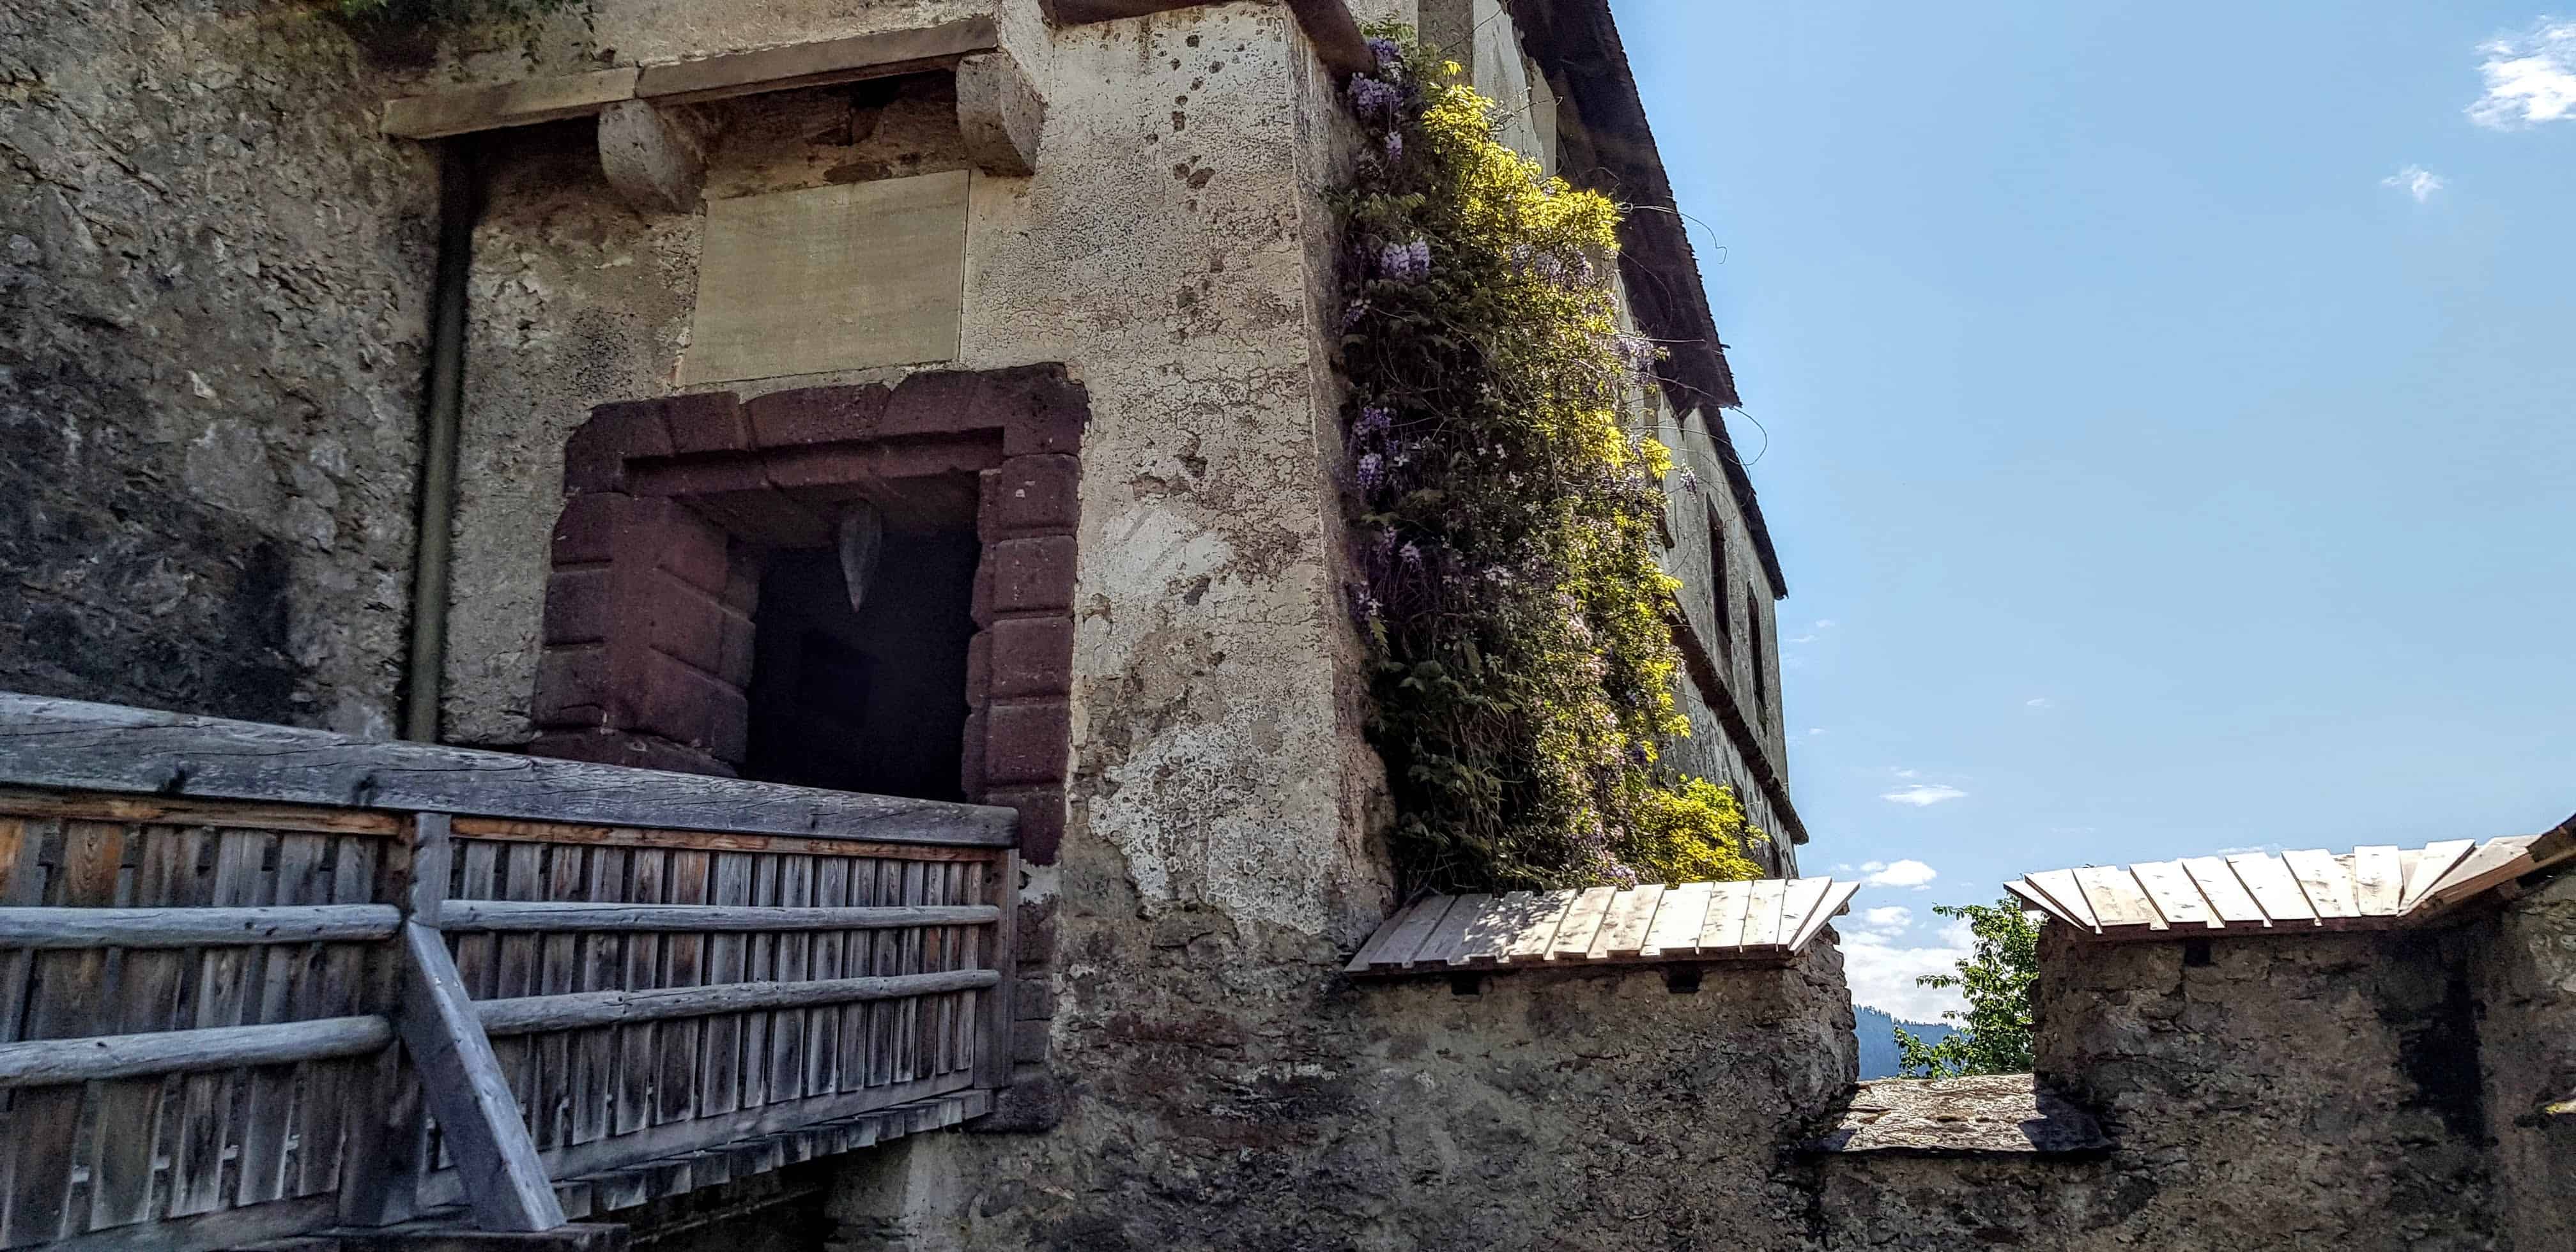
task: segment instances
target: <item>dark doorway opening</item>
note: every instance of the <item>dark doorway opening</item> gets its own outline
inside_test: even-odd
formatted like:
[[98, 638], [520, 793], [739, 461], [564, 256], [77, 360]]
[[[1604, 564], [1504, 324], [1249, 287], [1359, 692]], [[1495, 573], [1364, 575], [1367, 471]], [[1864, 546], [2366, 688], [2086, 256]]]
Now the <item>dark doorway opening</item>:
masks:
[[982, 549], [975, 531], [968, 529], [887, 531], [861, 605], [853, 610], [838, 549], [775, 549], [767, 558], [756, 614], [753, 674], [749, 690], [748, 754], [740, 776], [757, 780], [921, 799], [954, 801], [965, 799], [961, 777], [974, 576]]

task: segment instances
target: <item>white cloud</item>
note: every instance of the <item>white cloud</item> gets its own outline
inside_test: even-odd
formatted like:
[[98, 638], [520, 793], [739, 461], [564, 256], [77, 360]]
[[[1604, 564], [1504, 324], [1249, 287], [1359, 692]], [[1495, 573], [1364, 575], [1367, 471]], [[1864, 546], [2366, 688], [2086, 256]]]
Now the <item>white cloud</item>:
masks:
[[1966, 797], [1967, 793], [1951, 786], [1930, 784], [1919, 784], [1882, 794], [1881, 798], [1887, 801], [1919, 807], [1926, 807], [1948, 801]]
[[1890, 768], [1893, 776], [1902, 779], [1911, 779], [1919, 776], [1919, 770], [1910, 768]]
[[1792, 645], [1811, 643], [1818, 637], [1814, 634], [1810, 633], [1791, 637], [1785, 641]]
[[2543, 17], [2523, 34], [2500, 37], [2480, 46], [2485, 93], [2466, 111], [2474, 123], [2491, 129], [2514, 130], [2559, 120], [2576, 120], [2576, 22]]
[[2381, 186], [2405, 189], [2419, 205], [2447, 186], [2446, 179], [2419, 166], [2410, 164], [2395, 174], [2381, 180]]
[[1814, 624], [1814, 630], [1829, 630], [1837, 627], [1837, 622], [1832, 619], [1819, 619]]
[[1957, 963], [1968, 958], [1971, 950], [1965, 943], [1952, 943], [1945, 934], [1943, 946], [1915, 947], [1898, 946], [1893, 935], [1862, 931], [1843, 936], [1842, 951], [1851, 992], [1855, 1003], [1885, 1011], [1903, 1020], [1938, 1021], [1944, 1011], [1964, 1010], [1965, 1002], [1958, 989], [1939, 989], [1917, 986], [1916, 979], [1925, 974], [1955, 974]]
[[1827, 735], [1828, 731], [1824, 728], [1812, 727], [1807, 729], [1806, 734], [1810, 737]]
[[1901, 929], [1911, 925], [1913, 918], [1912, 909], [1902, 906], [1884, 906], [1867, 909], [1863, 914], [1864, 921], [1869, 927], [1877, 929]]
[[2025, 701], [2026, 707], [2036, 710], [2046, 710], [2054, 707], [2054, 700], [2048, 697], [2037, 697]]
[[1926, 888], [1937, 876], [1937, 871], [1922, 861], [1911, 859], [1901, 859], [1891, 863], [1867, 862], [1861, 867], [1867, 876], [1864, 881], [1869, 887]]

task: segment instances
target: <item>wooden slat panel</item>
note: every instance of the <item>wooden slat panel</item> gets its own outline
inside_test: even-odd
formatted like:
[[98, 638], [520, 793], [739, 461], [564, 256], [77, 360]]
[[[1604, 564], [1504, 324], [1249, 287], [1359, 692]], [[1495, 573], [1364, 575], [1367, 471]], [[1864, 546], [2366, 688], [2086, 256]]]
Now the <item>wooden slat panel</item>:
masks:
[[[840, 1025], [843, 1011], [837, 1007], [812, 1010], [807, 1014], [805, 1029], [806, 1072], [803, 1090], [813, 1095], [828, 1094], [840, 1090]], [[845, 857], [816, 858], [813, 896], [816, 907], [839, 908], [849, 906], [851, 861]], [[809, 956], [808, 975], [820, 981], [843, 977], [843, 958], [847, 942], [843, 933], [835, 931], [814, 935]]]
[[1497, 960], [1503, 964], [1544, 960], [1558, 931], [1581, 893], [1573, 888], [1542, 893], [1517, 892], [1507, 899], [1517, 899], [1517, 903], [1507, 905], [1509, 931], [1503, 934]]
[[2400, 912], [2411, 912], [2458, 863], [2477, 848], [2477, 840], [2451, 840], [2431, 843], [2425, 848], [2407, 880], [2400, 906]]
[[2221, 923], [2261, 927], [2269, 925], [2269, 921], [2257, 902], [2225, 861], [2215, 857], [2193, 857], [2180, 862], [2214, 915]]
[[[872, 1051], [868, 1033], [872, 1020], [873, 1005], [846, 1005], [840, 1012], [839, 1031], [838, 1091], [858, 1091], [869, 1085]], [[871, 857], [851, 860], [848, 903], [855, 908], [877, 904], [882, 862]], [[844, 977], [860, 976], [874, 972], [874, 949], [871, 931], [852, 931], [843, 933], [842, 973]]]
[[[809, 1014], [808, 1010], [792, 1010], [773, 1015], [770, 1027], [768, 1097], [773, 1101], [794, 1100], [803, 1097]], [[771, 965], [774, 977], [783, 982], [800, 982], [809, 979], [814, 938], [809, 932], [777, 935]], [[814, 861], [804, 856], [780, 857], [778, 905], [791, 908], [811, 908], [814, 900]], [[951, 873], [954, 878], [958, 868], [952, 864]]]
[[1779, 948], [1782, 934], [1781, 926], [1785, 911], [1786, 881], [1774, 879], [1764, 879], [1753, 882], [1741, 945], [1748, 951]]
[[1569, 907], [1568, 912], [1550, 946], [1546, 959], [1553, 961], [1584, 959], [1592, 948], [1594, 941], [1619, 893], [1617, 888], [1603, 886], [1583, 889]]
[[[901, 1005], [889, 1003], [869, 1004], [865, 1038], [867, 1053], [867, 1086], [885, 1087], [894, 1081], [896, 1054], [895, 1038], [901, 1023]], [[869, 931], [869, 976], [894, 976], [902, 971], [903, 934], [900, 930]], [[877, 903], [907, 903], [903, 863], [882, 859], [878, 864]]]
[[2284, 862], [2267, 855], [2254, 853], [2230, 855], [2227, 859], [2228, 865], [2268, 918], [2276, 924], [2295, 922], [2314, 922], [2317, 915]]
[[[647, 1023], [618, 1027], [615, 1032], [618, 1070], [611, 1128], [615, 1134], [631, 1134], [656, 1121], [655, 1086], [665, 1067], [656, 1049], [657, 1031], [678, 1029]], [[623, 936], [623, 975], [614, 985], [638, 991], [663, 986], [663, 936], [637, 933]], [[666, 873], [674, 854], [665, 849], [626, 849], [629, 858], [626, 898], [637, 902], [664, 902], [668, 888]]]
[[[299, 1073], [296, 1065], [265, 1066], [246, 1075], [235, 1204], [246, 1206], [275, 1200], [287, 1195], [287, 1143]], [[276, 947], [265, 949], [260, 1001], [250, 1020], [263, 1024], [297, 1021], [322, 1016], [315, 1005], [321, 994], [318, 977], [304, 978], [313, 951], [304, 947]], [[271, 901], [275, 905], [327, 904], [330, 886], [323, 869], [330, 858], [329, 836], [296, 832], [281, 836]]]
[[2409, 914], [2419, 919], [2430, 917], [2532, 870], [2535, 864], [2527, 852], [2535, 837], [2523, 836], [2488, 841], [2470, 853], [2440, 879]]
[[[338, 1188], [343, 1175], [352, 1114], [362, 1118], [382, 1115], [386, 1108], [357, 1096], [392, 1072], [389, 1057], [363, 1060], [320, 1062], [304, 1067], [304, 1091], [299, 1103], [295, 1193], [302, 1196], [322, 1193]], [[396, 1008], [401, 964], [389, 945], [338, 943], [322, 947], [314, 995], [302, 1011], [318, 1017], [390, 1013]], [[385, 877], [385, 860], [406, 854], [405, 846], [345, 834], [335, 840], [335, 863], [329, 886], [331, 902], [342, 905], [369, 903], [392, 896], [392, 882]], [[417, 1144], [387, 1147], [388, 1156], [406, 1159]], [[416, 1098], [405, 1092], [400, 1102]]]
[[2323, 920], [2357, 918], [2360, 914], [2352, 877], [2332, 854], [2321, 850], [2291, 850], [2284, 853], [2282, 858], [2318, 917]]
[[981, 842], [957, 845], [921, 844], [836, 837], [802, 837], [779, 833], [676, 829], [634, 825], [605, 826], [593, 824], [458, 815], [452, 819], [457, 837], [497, 841], [702, 851], [790, 854], [824, 857], [878, 857], [932, 861], [981, 861], [993, 855], [996, 847]]
[[[757, 1108], [769, 1102], [768, 1085], [771, 1060], [771, 1015], [764, 1013], [748, 1013], [741, 1018], [741, 1107]], [[751, 906], [773, 908], [779, 904], [781, 857], [763, 854], [753, 859]], [[775, 934], [751, 934], [744, 938], [744, 977], [753, 982], [772, 980], [777, 944]]]
[[[93, 1206], [75, 1187], [74, 1175], [84, 1163], [79, 1136], [86, 1092], [79, 1084], [17, 1091], [5, 1097], [10, 1101], [8, 1133], [0, 1138], [0, 1175], [8, 1179], [8, 1225], [0, 1243], [15, 1246], [82, 1232]], [[107, 973], [106, 951], [36, 952], [31, 965], [19, 1035], [24, 1040], [59, 1040], [100, 1035], [115, 1011], [119, 989], [104, 985]], [[38, 902], [58, 907], [111, 906], [117, 903], [126, 831], [123, 825], [74, 819], [59, 824], [60, 857]], [[46, 822], [44, 834], [58, 828]]]
[[[236, 1130], [231, 1118], [238, 1075], [227, 1073], [192, 1074], [183, 1080], [183, 1112], [178, 1149], [172, 1164], [170, 1217], [207, 1213], [221, 1207], [223, 1158]], [[256, 950], [218, 947], [198, 952], [195, 1028], [240, 1026], [244, 1019], [252, 977], [247, 961]], [[267, 886], [260, 868], [273, 837], [262, 832], [233, 830], [218, 834], [211, 904], [252, 905], [264, 903]]]
[[[918, 1069], [921, 1005], [917, 999], [904, 999], [895, 1003], [898, 1020], [894, 1041], [893, 1081], [900, 1083], [926, 1076]], [[898, 967], [900, 973], [906, 975], [925, 972], [925, 935], [920, 927], [911, 927], [899, 932], [901, 945]], [[903, 904], [927, 904], [928, 867], [918, 862], [904, 864], [902, 871]]]
[[[569, 1034], [555, 1033], [538, 1038], [533, 1049], [536, 1101], [531, 1126], [540, 1147], [570, 1143], [574, 1113], [574, 1040]], [[580, 989], [580, 936], [572, 932], [545, 935], [538, 949], [538, 985], [544, 994], [566, 994]], [[541, 898], [549, 902], [579, 901], [588, 888], [587, 848], [549, 846]]]
[[1697, 947], [1703, 953], [1738, 951], [1742, 945], [1746, 919], [1751, 905], [1753, 883], [1749, 881], [1722, 882], [1716, 887]]
[[1596, 961], [1608, 958], [1615, 951], [1632, 956], [1643, 938], [1662, 893], [1661, 884], [1651, 886], [1616, 889], [1604, 908], [1590, 945], [1582, 954], [1583, 958]]
[[1716, 886], [1712, 881], [1681, 884], [1668, 891], [1658, 908], [1640, 950], [1641, 956], [1681, 955], [1695, 952]]
[[1858, 882], [1829, 880], [1829, 888], [1816, 908], [1812, 910], [1807, 921], [1788, 942], [1792, 951], [1803, 950], [1830, 921], [1844, 909], [1862, 885]]
[[1777, 942], [1784, 947], [1792, 946], [1797, 935], [1805, 931], [1810, 915], [1821, 906], [1832, 885], [1830, 877], [1791, 879], [1784, 888], [1782, 921]]
[[[503, 934], [495, 948], [492, 999], [509, 999], [534, 995], [541, 984], [541, 937], [531, 934]], [[532, 1135], [546, 1122], [539, 1100], [535, 1040], [526, 1037], [492, 1041], [491, 1050]], [[544, 889], [543, 861], [547, 848], [540, 845], [505, 845], [501, 852], [501, 898], [515, 900], [542, 900]]]
[[2169, 925], [2214, 928], [2221, 925], [2213, 908], [2203, 897], [2188, 872], [2176, 861], [2137, 863], [2131, 867], [2131, 875], [2145, 892], [2156, 911]]
[[2145, 926], [2153, 930], [2164, 930], [2169, 928], [2131, 874], [2119, 867], [2085, 867], [2074, 871], [2076, 884], [2097, 920], [2106, 931], [2127, 926]]
[[2101, 928], [2100, 920], [2085, 898], [2072, 870], [2061, 869], [2025, 875], [2025, 881], [2057, 903], [2081, 925], [2098, 933]]
[[[699, 1112], [700, 1051], [705, 1037], [704, 1022], [681, 1021], [661, 1024], [655, 1037], [659, 1069], [656, 1092], [656, 1124], [694, 1120]], [[669, 868], [669, 898], [672, 903], [701, 904], [711, 902], [713, 854], [695, 851], [672, 853]], [[706, 958], [707, 938], [697, 935], [672, 935], [665, 940], [664, 987], [698, 986], [707, 981]]]
[[[730, 1113], [742, 1106], [742, 1021], [735, 1015], [710, 1017], [703, 1026], [698, 1103], [701, 1117]], [[723, 853], [716, 855], [710, 903], [746, 905], [751, 899], [756, 860], [751, 854]], [[707, 984], [742, 983], [747, 969], [746, 939], [739, 934], [723, 933], [709, 937], [706, 979]]]
[[2039, 910], [2068, 925], [2082, 927], [2089, 932], [2091, 928], [2083, 926], [2071, 913], [2044, 892], [2025, 880], [2015, 880], [2005, 883], [2007, 891], [2018, 897], [2028, 906]]
[[1459, 896], [1415, 953], [1403, 963], [1407, 969], [1422, 966], [1445, 966], [1464, 946], [1469, 925], [1484, 920], [1492, 896], [1480, 893]]
[[1475, 924], [1467, 929], [1449, 959], [1452, 964], [1484, 968], [1497, 964], [1516, 939], [1536, 920], [1550, 920], [1561, 914], [1552, 897], [1543, 897], [1529, 891], [1516, 891], [1494, 896], [1481, 911]]
[[[571, 1044], [574, 1072], [570, 1083], [573, 1103], [569, 1143], [587, 1143], [609, 1133], [618, 1101], [615, 1062], [618, 1052], [615, 1030], [604, 1028], [577, 1033]], [[625, 943], [640, 937], [591, 931], [579, 936], [577, 990], [590, 991], [620, 989], [626, 961]], [[633, 850], [619, 847], [590, 848], [582, 898], [590, 903], [623, 904]]]
[[[153, 1185], [161, 1142], [164, 1101], [178, 1084], [159, 1075], [99, 1084], [93, 1097], [97, 1124], [91, 1151], [92, 1169], [90, 1229], [107, 1229], [154, 1218]], [[168, 1030], [176, 1023], [187, 954], [179, 949], [142, 949], [126, 952], [108, 1033], [134, 1035]], [[132, 898], [135, 903], [179, 908], [199, 903], [196, 889], [204, 883], [195, 873], [199, 852], [207, 836], [199, 830], [154, 826], [140, 831]]]
[[2358, 847], [2353, 855], [2353, 876], [2360, 915], [2367, 917], [2392, 916], [2398, 912], [2404, 889], [2404, 878], [2400, 868], [2399, 850], [2393, 846]]
[[1377, 932], [1354, 959], [1350, 968], [1355, 972], [1372, 968], [1400, 967], [1410, 962], [1455, 902], [1456, 896], [1433, 895], [1417, 900]]

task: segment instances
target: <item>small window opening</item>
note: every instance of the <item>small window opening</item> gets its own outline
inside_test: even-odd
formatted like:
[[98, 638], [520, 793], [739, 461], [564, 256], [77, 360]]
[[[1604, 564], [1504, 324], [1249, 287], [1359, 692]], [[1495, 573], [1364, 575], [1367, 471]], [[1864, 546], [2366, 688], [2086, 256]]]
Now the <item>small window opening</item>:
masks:
[[2211, 942], [2205, 939], [2185, 940], [2183, 951], [2183, 964], [2188, 967], [2210, 967], [2214, 962]]
[[962, 737], [968, 713], [965, 697], [973, 583], [981, 546], [970, 529], [885, 532], [860, 605], [853, 609], [839, 548], [772, 551], [759, 589], [744, 778], [928, 800], [962, 800]]
[[1727, 536], [1724, 524], [1715, 504], [1705, 504], [1710, 556], [1710, 579], [1712, 611], [1718, 635], [1724, 640], [1732, 637], [1730, 608], [1723, 589], [1731, 584], [1728, 568]]
[[1748, 586], [1746, 593], [1746, 606], [1750, 645], [1750, 657], [1756, 700], [1756, 713], [1767, 719], [1769, 708], [1769, 694], [1767, 674], [1767, 656], [1763, 634], [1760, 604], [1753, 590]]

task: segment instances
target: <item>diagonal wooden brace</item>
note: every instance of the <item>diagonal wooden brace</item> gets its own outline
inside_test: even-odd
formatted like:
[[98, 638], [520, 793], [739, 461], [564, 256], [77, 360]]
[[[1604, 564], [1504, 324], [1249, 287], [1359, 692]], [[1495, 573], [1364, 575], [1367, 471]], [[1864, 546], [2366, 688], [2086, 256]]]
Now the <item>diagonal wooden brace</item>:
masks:
[[458, 1168], [464, 1193], [479, 1225], [491, 1230], [525, 1232], [552, 1230], [568, 1221], [440, 931], [412, 920], [403, 927], [409, 970], [397, 1025]]

